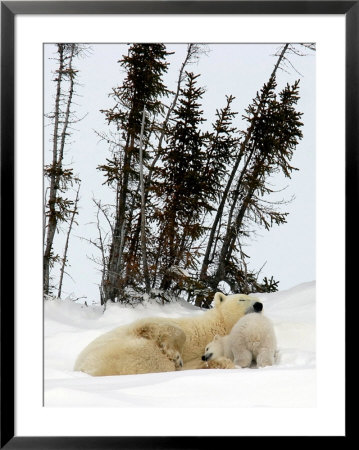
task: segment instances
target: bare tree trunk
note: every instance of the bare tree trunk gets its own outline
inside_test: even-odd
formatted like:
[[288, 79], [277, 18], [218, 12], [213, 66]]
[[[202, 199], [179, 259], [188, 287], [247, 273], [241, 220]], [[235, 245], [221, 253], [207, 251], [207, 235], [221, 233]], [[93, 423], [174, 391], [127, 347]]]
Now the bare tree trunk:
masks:
[[43, 262], [43, 282], [44, 294], [49, 295], [49, 281], [50, 263], [52, 247], [57, 224], [56, 213], [56, 193], [58, 188], [57, 183], [57, 177], [56, 173], [58, 169], [58, 151], [59, 129], [60, 102], [61, 92], [61, 87], [64, 65], [64, 51], [63, 46], [59, 44], [58, 46], [59, 60], [59, 67], [58, 71], [56, 95], [55, 102], [54, 121], [53, 144], [52, 172], [51, 176], [50, 185], [49, 199], [48, 203], [49, 211], [47, 227], [46, 245], [45, 248]]
[[211, 281], [211, 285], [215, 288], [221, 280], [225, 277], [226, 269], [226, 265], [230, 259], [234, 248], [234, 242], [242, 225], [244, 216], [254, 192], [258, 186], [258, 177], [266, 156], [264, 156], [258, 163], [253, 176], [253, 180], [238, 212], [234, 224], [228, 224], [227, 231], [223, 241], [222, 248], [220, 254], [218, 266], [215, 275]]
[[67, 130], [69, 123], [72, 101], [74, 91], [74, 87], [75, 75], [72, 68], [72, 63], [74, 55], [75, 48], [75, 44], [72, 44], [71, 51], [69, 59], [67, 72], [68, 72], [70, 80], [69, 91], [66, 107], [65, 117], [62, 131], [61, 136], [59, 155], [58, 159], [61, 164], [63, 159], [64, 154], [64, 150], [65, 142], [67, 134]]
[[205, 280], [207, 276], [207, 272], [210, 261], [210, 256], [211, 250], [213, 246], [215, 236], [218, 225], [222, 217], [224, 209], [231, 186], [236, 173], [238, 169], [240, 163], [242, 159], [245, 147], [245, 144], [243, 144], [239, 153], [237, 157], [224, 191], [212, 225], [211, 230], [206, 249], [200, 273], [200, 279]]
[[236, 187], [233, 193], [232, 203], [228, 216], [227, 227], [228, 231], [232, 223], [232, 219], [237, 203], [241, 189], [243, 179], [247, 172], [247, 169], [253, 155], [255, 149], [255, 145], [253, 145], [251, 150], [242, 169], [238, 180], [236, 184]]
[[[70, 133], [69, 126], [72, 122], [71, 111], [73, 100], [75, 81], [78, 72], [73, 67], [73, 61], [85, 48], [77, 44], [73, 44], [57, 43], [58, 59], [58, 67], [56, 71], [57, 77], [53, 80], [57, 83], [54, 109], [53, 113], [52, 160], [52, 164], [46, 167], [46, 175], [49, 179], [49, 192], [48, 199], [45, 198], [44, 250], [43, 267], [43, 284], [44, 294], [49, 294], [50, 286], [50, 267], [54, 261], [53, 248], [54, 238], [58, 225], [59, 221], [68, 221], [71, 216], [71, 211], [69, 208], [69, 204], [66, 199], [60, 197], [60, 193], [66, 191], [68, 183], [72, 183], [74, 179], [71, 169], [63, 169], [64, 152], [67, 139]], [[63, 82], [68, 81], [65, 90]]]
[[106, 280], [105, 291], [105, 301], [109, 300], [114, 301], [115, 297], [119, 294], [119, 283], [120, 273], [122, 266], [122, 262], [124, 244], [126, 219], [125, 215], [127, 195], [129, 180], [129, 176], [131, 160], [131, 152], [134, 140], [132, 136], [128, 135], [124, 151], [125, 153], [123, 167], [123, 178], [120, 186], [118, 190], [119, 192], [116, 208], [116, 220], [108, 265], [108, 279]]
[[[74, 76], [72, 66], [72, 62], [75, 48], [75, 44], [72, 46], [67, 69], [65, 67], [64, 44], [58, 44], [60, 62], [58, 71], [57, 88], [55, 103], [54, 125], [53, 146], [53, 153], [52, 172], [50, 184], [49, 200], [48, 205], [50, 210], [47, 229], [46, 247], [44, 254], [44, 293], [49, 294], [49, 275], [51, 254], [53, 247], [53, 243], [54, 237], [57, 227], [58, 220], [56, 210], [57, 193], [59, 188], [64, 150], [67, 133], [67, 129], [69, 124], [70, 113], [74, 88]], [[65, 72], [69, 73], [70, 83], [65, 114], [61, 135], [59, 135], [60, 104], [61, 94], [61, 83]]]
[[248, 267], [245, 259], [246, 257], [243, 251], [242, 252], [242, 247], [240, 243], [239, 242], [239, 247], [241, 258], [244, 268], [244, 287], [245, 287], [243, 291], [244, 294], [249, 294], [250, 292], [248, 280]]
[[49, 192], [49, 187], [47, 187], [44, 193], [43, 206], [44, 204], [43, 211], [43, 243], [45, 243], [46, 233], [46, 206], [48, 202], [47, 198], [48, 190]]
[[74, 205], [74, 207], [71, 218], [68, 231], [64, 249], [64, 253], [62, 261], [62, 265], [60, 271], [60, 276], [58, 294], [58, 298], [61, 298], [62, 290], [63, 278], [65, 270], [67, 258], [67, 254], [68, 250], [70, 236], [75, 217], [77, 213], [78, 207], [77, 209], [78, 204], [80, 187], [81, 185], [79, 184]]
[[145, 119], [145, 108], [144, 106], [143, 111], [141, 128], [140, 143], [139, 147], [140, 167], [140, 175], [141, 197], [141, 246], [142, 260], [144, 276], [146, 291], [148, 294], [150, 291], [150, 282], [148, 268], [147, 260], [146, 237], [146, 232], [145, 223], [146, 219], [145, 214], [145, 195], [143, 173], [143, 138]]
[[102, 207], [100, 201], [98, 203], [94, 198], [93, 200], [98, 209], [96, 218], [97, 220], [97, 226], [99, 237], [99, 243], [98, 247], [101, 252], [102, 268], [102, 272], [101, 270], [102, 275], [101, 282], [99, 286], [101, 306], [103, 304], [105, 309], [106, 307], [105, 294], [103, 289], [104, 283], [106, 276], [106, 265], [105, 246], [104, 241], [102, 237], [101, 226], [100, 228], [99, 212], [101, 211], [103, 214], [110, 227], [113, 236], [113, 232], [112, 228], [111, 223], [106, 213]]

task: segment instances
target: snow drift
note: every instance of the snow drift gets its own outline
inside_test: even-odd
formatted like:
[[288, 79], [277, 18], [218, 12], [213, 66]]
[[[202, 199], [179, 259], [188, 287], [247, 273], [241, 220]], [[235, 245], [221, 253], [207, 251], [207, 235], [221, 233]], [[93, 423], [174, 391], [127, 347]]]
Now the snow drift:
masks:
[[127, 375], [108, 377], [92, 377], [86, 374], [73, 371], [74, 362], [82, 349], [97, 336], [114, 328], [144, 317], [176, 317], [203, 314], [202, 310], [183, 301], [162, 305], [155, 303], [145, 303], [135, 307], [118, 304], [108, 304], [106, 311], [101, 307], [80, 305], [68, 300], [46, 300], [44, 310], [44, 398], [45, 406], [82, 407], [284, 407], [316, 407], [315, 330], [315, 282], [309, 282], [285, 291], [269, 294], [256, 294], [264, 304], [264, 313], [273, 321], [278, 342], [279, 358], [276, 365], [260, 369], [196, 370], [139, 375]]

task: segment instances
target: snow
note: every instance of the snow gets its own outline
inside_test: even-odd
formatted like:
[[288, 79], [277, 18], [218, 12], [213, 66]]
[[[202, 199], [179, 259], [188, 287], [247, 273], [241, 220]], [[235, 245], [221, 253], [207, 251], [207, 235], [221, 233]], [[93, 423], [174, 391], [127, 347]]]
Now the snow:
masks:
[[88, 343], [99, 335], [116, 327], [144, 317], [179, 317], [204, 314], [202, 310], [181, 300], [163, 306], [153, 301], [134, 306], [109, 303], [104, 313], [102, 307], [81, 305], [69, 300], [46, 300], [44, 310], [44, 322], [45, 342], [44, 347], [45, 367], [44, 400], [45, 406], [64, 407], [157, 407], [178, 408], [187, 407], [312, 407], [316, 407], [315, 294], [315, 282], [308, 282], [285, 291], [268, 294], [256, 294], [264, 304], [263, 312], [273, 321], [278, 342], [279, 357], [275, 366], [263, 368], [221, 370], [217, 369], [180, 371], [165, 373], [103, 377], [94, 377], [72, 370], [78, 354]]

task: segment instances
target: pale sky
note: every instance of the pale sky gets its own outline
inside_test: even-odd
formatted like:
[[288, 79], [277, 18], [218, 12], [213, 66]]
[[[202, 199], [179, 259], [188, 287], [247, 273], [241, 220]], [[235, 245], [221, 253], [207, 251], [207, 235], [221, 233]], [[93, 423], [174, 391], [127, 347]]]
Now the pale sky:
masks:
[[[85, 116], [83, 120], [77, 123], [67, 147], [66, 163], [71, 163], [82, 181], [79, 208], [78, 225], [73, 229], [68, 256], [70, 267], [66, 268], [72, 278], [65, 276], [62, 296], [86, 297], [87, 302], [99, 301], [100, 272], [89, 256], [100, 256], [95, 248], [78, 236], [89, 239], [97, 236], [95, 221], [96, 209], [92, 202], [93, 196], [105, 203], [113, 203], [112, 192], [103, 183], [103, 175], [95, 168], [109, 156], [108, 146], [100, 141], [94, 131], [108, 131], [104, 115], [99, 111], [114, 105], [108, 96], [112, 88], [119, 85], [123, 79], [123, 73], [118, 62], [127, 51], [127, 46], [123, 44], [91, 44], [92, 52], [88, 57], [77, 60], [75, 66], [79, 71], [75, 112], [80, 117]], [[295, 151], [292, 164], [300, 170], [293, 173], [291, 180], [278, 177], [272, 180], [275, 189], [289, 188], [277, 195], [279, 199], [290, 199], [294, 194], [295, 200], [281, 208], [289, 214], [286, 224], [266, 230], [261, 228], [245, 250], [250, 255], [249, 268], [258, 270], [266, 262], [261, 274], [280, 281], [279, 289], [284, 290], [305, 282], [315, 280], [315, 156], [315, 53], [307, 51], [308, 55], [300, 57], [292, 55], [290, 59], [295, 68], [288, 66], [286, 71], [279, 71], [277, 75], [278, 90], [300, 78], [300, 99], [297, 109], [305, 114], [302, 116], [304, 137]], [[209, 54], [202, 56], [197, 64], [189, 66], [187, 70], [199, 73], [198, 84], [206, 89], [202, 102], [202, 107], [209, 128], [216, 111], [225, 105], [225, 95], [236, 96], [231, 108], [238, 113], [235, 124], [241, 130], [245, 126], [240, 116], [269, 77], [277, 58], [273, 56], [280, 44], [208, 44]], [[51, 81], [53, 77], [54, 59], [56, 49], [55, 45], [47, 44], [44, 48], [44, 113], [50, 112], [53, 108], [55, 83]], [[170, 65], [165, 81], [170, 89], [174, 89], [179, 69], [185, 54], [186, 44], [167, 44], [167, 50], [176, 52], [168, 58]], [[50, 127], [45, 127], [44, 146], [44, 158], [47, 163], [51, 156]], [[62, 255], [65, 234], [56, 235], [56, 250]]]

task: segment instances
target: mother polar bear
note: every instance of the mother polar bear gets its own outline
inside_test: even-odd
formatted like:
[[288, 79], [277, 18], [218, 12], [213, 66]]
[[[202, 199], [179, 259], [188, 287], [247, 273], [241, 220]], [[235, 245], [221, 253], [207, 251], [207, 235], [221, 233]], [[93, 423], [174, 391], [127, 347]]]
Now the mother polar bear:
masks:
[[[214, 307], [201, 315], [181, 318], [145, 318], [117, 328], [100, 336], [93, 341], [79, 354], [73, 370], [85, 372], [93, 376], [136, 374], [173, 371], [181, 369], [194, 369], [204, 367], [201, 357], [205, 345], [212, 340], [216, 334], [224, 335], [229, 334], [234, 324], [245, 314], [262, 309], [262, 305], [257, 298], [243, 294], [225, 295], [217, 291], [214, 297]], [[213, 367], [221, 367], [221, 364], [213, 360]]]

